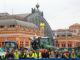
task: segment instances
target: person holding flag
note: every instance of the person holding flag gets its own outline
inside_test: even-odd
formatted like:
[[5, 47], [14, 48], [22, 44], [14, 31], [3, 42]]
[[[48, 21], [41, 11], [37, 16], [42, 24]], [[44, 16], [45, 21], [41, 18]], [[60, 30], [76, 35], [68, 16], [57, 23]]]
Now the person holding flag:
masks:
[[18, 48], [20, 48], [20, 45], [19, 38], [16, 38], [18, 44]]

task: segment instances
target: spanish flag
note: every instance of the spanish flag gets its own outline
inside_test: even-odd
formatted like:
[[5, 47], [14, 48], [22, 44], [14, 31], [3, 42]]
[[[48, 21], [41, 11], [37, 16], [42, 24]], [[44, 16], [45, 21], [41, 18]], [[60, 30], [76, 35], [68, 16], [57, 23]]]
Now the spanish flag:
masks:
[[20, 45], [19, 38], [16, 38], [18, 44], [18, 48], [20, 48]]

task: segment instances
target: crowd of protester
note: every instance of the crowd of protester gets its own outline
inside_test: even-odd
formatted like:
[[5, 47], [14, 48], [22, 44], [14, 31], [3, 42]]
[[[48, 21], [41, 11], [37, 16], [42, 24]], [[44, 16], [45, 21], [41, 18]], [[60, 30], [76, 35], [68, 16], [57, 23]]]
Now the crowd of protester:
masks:
[[57, 58], [55, 59], [59, 58], [57, 59], [62, 58], [66, 59], [73, 58], [80, 58], [80, 50], [76, 50], [76, 52], [73, 48], [72, 51], [69, 51], [65, 49], [60, 52], [58, 51], [60, 50], [55, 50], [45, 49], [41, 49], [34, 51], [36, 50], [28, 50], [24, 49], [24, 50], [19, 51], [21, 50], [14, 50], [16, 51], [12, 50], [14, 51], [9, 51], [5, 50], [6, 55], [0, 56], [0, 59], [52, 59]]

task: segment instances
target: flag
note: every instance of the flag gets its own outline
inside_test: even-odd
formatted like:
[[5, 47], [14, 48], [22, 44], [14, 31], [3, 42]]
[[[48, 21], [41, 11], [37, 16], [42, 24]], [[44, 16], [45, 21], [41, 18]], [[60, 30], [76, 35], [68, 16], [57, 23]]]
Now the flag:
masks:
[[18, 48], [20, 48], [20, 45], [19, 38], [16, 38], [18, 44]]

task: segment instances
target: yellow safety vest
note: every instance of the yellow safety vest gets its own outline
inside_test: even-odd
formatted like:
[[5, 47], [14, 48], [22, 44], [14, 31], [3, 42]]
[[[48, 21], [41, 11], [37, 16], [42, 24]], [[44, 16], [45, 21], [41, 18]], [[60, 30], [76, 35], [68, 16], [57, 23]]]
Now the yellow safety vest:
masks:
[[2, 55], [4, 56], [1, 56], [1, 59], [5, 59], [6, 55]]
[[44, 30], [44, 25], [45, 27], [44, 23], [41, 23], [40, 25], [40, 29], [43, 30]]
[[76, 58], [76, 55], [74, 54], [75, 55], [71, 54], [71, 58]]
[[[35, 54], [35, 58], [38, 58], [38, 54], [36, 52]], [[41, 52], [39, 52], [39, 59], [41, 56]]]
[[31, 55], [27, 54], [27, 58], [30, 58], [30, 56]]
[[24, 55], [20, 55], [20, 57], [25, 58], [26, 53], [22, 54]]
[[34, 52], [31, 57], [28, 53], [27, 55], [27, 58], [34, 58]]
[[23, 54], [26, 55], [26, 53]]
[[15, 51], [14, 55], [15, 59], [19, 59], [19, 53], [16, 53]]
[[50, 56], [50, 51], [49, 54]]
[[31, 57], [30, 55], [30, 58], [34, 58], [34, 52]]

